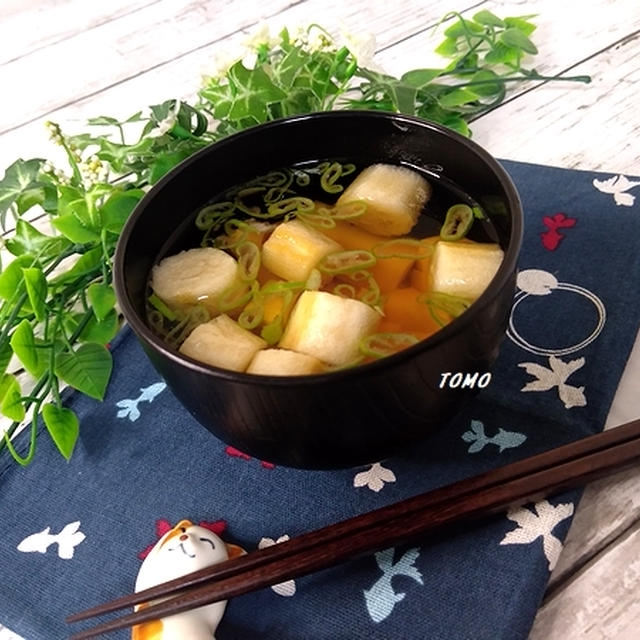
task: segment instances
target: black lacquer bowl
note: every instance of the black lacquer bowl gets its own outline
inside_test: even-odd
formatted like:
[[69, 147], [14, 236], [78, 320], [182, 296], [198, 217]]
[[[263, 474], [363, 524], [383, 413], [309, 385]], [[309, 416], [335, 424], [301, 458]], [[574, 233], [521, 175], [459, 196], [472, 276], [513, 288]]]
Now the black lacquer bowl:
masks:
[[[522, 211], [518, 195], [507, 173], [489, 154], [473, 142], [441, 126], [410, 117], [379, 112], [339, 111], [288, 118], [248, 129], [209, 146], [180, 164], [151, 189], [133, 212], [122, 233], [116, 253], [114, 273], [116, 291], [122, 311], [156, 369], [189, 412], [216, 437], [250, 455], [282, 465], [313, 469], [348, 467], [383, 459], [436, 429], [446, 428], [446, 424], [476, 392], [477, 388], [440, 388], [444, 372], [481, 374], [490, 370], [503, 338], [514, 293], [516, 265], [522, 234]], [[452, 181], [483, 206], [498, 234], [506, 258], [487, 290], [467, 311], [435, 335], [398, 354], [370, 364], [322, 375], [287, 377], [249, 375], [219, 369], [196, 362], [162, 343], [145, 322], [145, 303], [149, 273], [157, 258], [185, 247], [167, 244], [170, 238], [189, 236], [196, 211], [221, 191], [271, 171], [309, 161], [337, 158], [435, 168], [444, 178]]]

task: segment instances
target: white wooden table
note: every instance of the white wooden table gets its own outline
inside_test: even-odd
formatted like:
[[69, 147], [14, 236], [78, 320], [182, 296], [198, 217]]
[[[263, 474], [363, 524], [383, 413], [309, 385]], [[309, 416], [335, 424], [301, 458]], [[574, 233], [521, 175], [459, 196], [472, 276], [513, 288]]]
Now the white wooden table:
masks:
[[[540, 73], [555, 74], [566, 70], [594, 77], [589, 86], [560, 83], [517, 87], [503, 105], [471, 124], [475, 139], [497, 157], [573, 168], [640, 175], [640, 5], [637, 0], [584, 0], [564, 3], [554, 0], [464, 2], [460, 0], [352, 0], [348, 4], [342, 0], [112, 0], [98, 3], [79, 0], [2, 0], [0, 7], [0, 172], [18, 157], [57, 157], [42, 125], [47, 118], [59, 122], [70, 134], [81, 129], [87, 118], [99, 115], [128, 116], [137, 110], [172, 97], [185, 98], [193, 95], [217, 56], [234, 52], [263, 19], [276, 26], [307, 25], [314, 21], [332, 30], [342, 26], [356, 34], [373, 33], [377, 43], [376, 63], [392, 74], [434, 63], [433, 50], [442, 36], [431, 28], [446, 11], [455, 10], [471, 14], [485, 7], [501, 16], [535, 14], [539, 27], [533, 37], [541, 52], [534, 65]], [[532, 640], [632, 640], [640, 635], [640, 469], [623, 473], [587, 487], [531, 634]], [[640, 338], [618, 392], [606, 426], [613, 426], [640, 416]], [[0, 640], [17, 637], [0, 628]]]

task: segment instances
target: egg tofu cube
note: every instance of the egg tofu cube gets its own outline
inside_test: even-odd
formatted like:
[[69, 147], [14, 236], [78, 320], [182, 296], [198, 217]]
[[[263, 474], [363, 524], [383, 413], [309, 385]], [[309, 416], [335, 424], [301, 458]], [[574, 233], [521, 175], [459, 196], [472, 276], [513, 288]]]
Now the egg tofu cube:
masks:
[[180, 348], [180, 352], [194, 359], [213, 366], [240, 372], [245, 371], [257, 351], [267, 346], [266, 341], [240, 326], [239, 324], [223, 313], [210, 321], [199, 325], [191, 332]]
[[311, 355], [331, 365], [344, 365], [355, 359], [359, 353], [359, 344], [361, 339], [373, 331], [380, 319], [380, 315], [370, 306], [360, 301], [321, 291], [304, 291], [295, 304], [279, 345], [280, 347]]
[[263, 245], [262, 254], [262, 263], [267, 270], [284, 280], [306, 282], [312, 270], [322, 258], [331, 253], [341, 250], [341, 246], [323, 234], [298, 220], [294, 219], [278, 225]]
[[299, 375], [306, 375], [320, 373], [326, 370], [326, 365], [315, 357], [305, 354], [285, 349], [272, 348], [260, 350], [256, 353], [247, 369], [247, 373], [266, 375], [292, 376]]
[[432, 290], [438, 292], [473, 300], [477, 299], [484, 291], [495, 275], [505, 255], [499, 245], [490, 243], [454, 242], [438, 241], [431, 262], [431, 272]]
[[372, 233], [384, 236], [397, 236], [409, 233], [417, 221], [420, 212], [431, 195], [431, 186], [423, 176], [407, 167], [385, 164], [374, 164], [364, 169], [345, 190], [336, 203], [337, 206], [354, 201], [364, 201], [367, 206], [363, 214], [352, 219], [353, 224], [361, 227]]

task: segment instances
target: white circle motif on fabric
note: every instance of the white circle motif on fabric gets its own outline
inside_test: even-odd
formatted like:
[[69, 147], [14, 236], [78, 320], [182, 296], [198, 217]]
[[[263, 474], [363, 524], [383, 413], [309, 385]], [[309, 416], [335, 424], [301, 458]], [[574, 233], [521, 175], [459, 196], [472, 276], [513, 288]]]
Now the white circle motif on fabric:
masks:
[[[555, 276], [547, 271], [535, 269], [529, 269], [519, 273], [517, 277], [517, 286], [519, 290], [515, 296], [507, 330], [507, 335], [517, 346], [536, 355], [549, 356], [561, 356], [577, 352], [595, 340], [603, 329], [606, 319], [606, 308], [598, 296], [583, 287], [569, 283], [559, 282]], [[566, 346], [551, 348], [533, 344], [524, 338], [515, 327], [515, 313], [519, 306], [532, 296], [547, 296], [552, 295], [554, 291], [569, 291], [582, 296], [592, 304], [597, 314], [597, 320], [594, 328], [591, 333], [578, 342]]]

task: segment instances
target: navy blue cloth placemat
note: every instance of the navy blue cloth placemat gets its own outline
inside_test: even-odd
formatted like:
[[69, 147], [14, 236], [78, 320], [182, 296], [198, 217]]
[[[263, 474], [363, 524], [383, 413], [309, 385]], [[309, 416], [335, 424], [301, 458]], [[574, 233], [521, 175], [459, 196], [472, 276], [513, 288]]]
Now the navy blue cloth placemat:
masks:
[[[601, 430], [640, 323], [640, 207], [633, 194], [638, 183], [618, 175], [566, 170], [504, 161], [522, 196], [527, 219], [511, 324], [490, 384], [448, 428], [402, 455], [354, 469], [326, 472], [294, 470], [264, 463], [225, 446], [192, 419], [171, 394], [147, 360], [133, 335], [126, 328], [112, 344], [116, 367], [104, 403], [71, 393], [66, 401], [81, 417], [81, 435], [70, 463], [64, 462], [43, 430], [34, 462], [24, 470], [13, 463], [5, 450], [0, 455], [0, 622], [29, 640], [65, 639], [71, 630], [63, 621], [67, 614], [132, 591], [142, 554], [168, 528], [184, 518], [208, 524], [248, 551], [533, 454]], [[527, 637], [580, 496], [576, 490], [502, 515], [450, 538], [427, 545], [396, 548], [232, 600], [218, 629], [217, 639], [324, 639], [515, 640]], [[130, 637], [128, 630], [111, 635], [116, 640]], [[24, 452], [27, 443], [19, 436], [17, 447]]]

